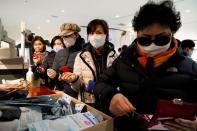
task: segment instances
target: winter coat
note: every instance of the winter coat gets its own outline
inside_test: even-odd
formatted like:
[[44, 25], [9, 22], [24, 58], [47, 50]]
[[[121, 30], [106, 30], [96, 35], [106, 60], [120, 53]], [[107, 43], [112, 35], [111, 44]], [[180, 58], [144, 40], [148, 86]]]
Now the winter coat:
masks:
[[[73, 70], [74, 61], [76, 56], [79, 51], [81, 51], [82, 47], [82, 46], [84, 43], [84, 39], [80, 37], [78, 37], [76, 41], [75, 45], [69, 48], [65, 48], [57, 52], [53, 63], [52, 69], [53, 69], [58, 73], [63, 73], [59, 71], [59, 68], [62, 66], [67, 66], [69, 69], [71, 73]], [[75, 91], [71, 89], [70, 84], [65, 82], [62, 82], [62, 89], [59, 90], [62, 90], [67, 94], [73, 97], [77, 97], [77, 92], [75, 92]]]
[[[73, 73], [74, 73], [79, 76], [79, 78], [75, 83], [71, 83], [71, 85], [72, 89], [78, 92], [79, 92], [81, 86], [82, 87], [87, 88], [88, 83], [90, 80], [95, 81], [100, 74], [97, 74], [95, 63], [93, 59], [93, 54], [92, 56], [91, 51], [87, 51], [90, 49], [88, 49], [82, 52], [78, 53], [75, 60]], [[113, 50], [113, 48], [105, 51], [108, 52], [106, 58], [106, 68], [110, 67], [115, 59], [117, 58], [117, 56]], [[94, 98], [95, 97], [91, 96], [91, 92], [89, 92], [88, 94], [87, 89], [85, 89], [84, 100], [87, 103], [94, 103]], [[87, 48], [92, 48], [90, 47], [89, 47]], [[88, 97], [89, 96], [91, 97]]]
[[[197, 86], [197, 64], [192, 60], [184, 56], [177, 50], [175, 54], [169, 58], [166, 62], [159, 66], [155, 68], [148, 74], [142, 67], [137, 60], [138, 56], [135, 52], [134, 48], [136, 44], [133, 44], [124, 51], [121, 54], [107, 70], [103, 73], [98, 81], [95, 86], [94, 91], [95, 96], [99, 103], [97, 103], [100, 107], [103, 112], [109, 113], [109, 108], [110, 102], [113, 96], [117, 93], [121, 93], [128, 98], [128, 99], [136, 108], [138, 113], [145, 114], [153, 114], [155, 110], [157, 100], [160, 99], [171, 100], [175, 98], [179, 98], [184, 101], [197, 103], [197, 97], [195, 89]], [[121, 117], [117, 117], [114, 124], [121, 130], [124, 127], [131, 127], [127, 130], [136, 129], [137, 121], [130, 117], [123, 116]]]

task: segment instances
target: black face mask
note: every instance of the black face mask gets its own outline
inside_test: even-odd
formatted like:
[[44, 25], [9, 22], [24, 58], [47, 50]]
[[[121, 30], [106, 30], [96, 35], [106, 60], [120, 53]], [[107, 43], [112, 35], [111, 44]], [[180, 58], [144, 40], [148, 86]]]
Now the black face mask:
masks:
[[171, 36], [160, 36], [156, 37], [155, 39], [153, 39], [150, 37], [139, 37], [136, 39], [140, 45], [144, 46], [148, 46], [152, 44], [152, 43], [156, 43], [154, 44], [158, 46], [163, 46], [169, 43], [171, 39]]

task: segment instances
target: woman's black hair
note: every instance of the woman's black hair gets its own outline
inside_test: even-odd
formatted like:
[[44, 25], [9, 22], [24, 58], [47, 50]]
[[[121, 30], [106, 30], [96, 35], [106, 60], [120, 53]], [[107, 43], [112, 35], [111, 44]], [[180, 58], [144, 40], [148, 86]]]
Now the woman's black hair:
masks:
[[46, 50], [46, 43], [44, 39], [40, 36], [35, 36], [35, 37], [32, 41], [32, 52], [35, 52], [34, 48], [33, 48], [35, 41], [39, 40], [39, 42], [40, 40], [43, 45], [43, 49], [42, 52], [45, 52]]
[[102, 26], [103, 29], [105, 34], [106, 34], [106, 41], [109, 41], [109, 29], [108, 25], [106, 21], [101, 19], [93, 19], [95, 20], [90, 21], [87, 27], [87, 34], [90, 34], [95, 31], [98, 25]]
[[149, 25], [153, 24], [154, 23], [158, 23], [165, 26], [169, 27], [173, 33], [176, 33], [181, 26], [180, 12], [177, 12], [175, 9], [173, 2], [169, 0], [167, 0], [160, 3], [155, 3], [157, 2], [150, 1], [140, 8], [139, 12], [137, 12], [133, 19], [132, 23], [133, 25], [134, 31], [137, 31], [142, 30]]
[[55, 42], [58, 38], [62, 43], [64, 48], [66, 48], [66, 46], [64, 44], [63, 40], [61, 36], [56, 36], [52, 38], [51, 42], [50, 46], [51, 44], [51, 47], [52, 49], [55, 44]]

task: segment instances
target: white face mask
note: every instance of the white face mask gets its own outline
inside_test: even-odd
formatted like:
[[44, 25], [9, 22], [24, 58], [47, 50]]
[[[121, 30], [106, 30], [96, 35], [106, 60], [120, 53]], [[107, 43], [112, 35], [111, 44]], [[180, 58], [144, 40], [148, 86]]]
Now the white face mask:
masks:
[[65, 38], [63, 39], [64, 45], [68, 48], [74, 45], [75, 45], [76, 39], [71, 37], [67, 38]]
[[51, 52], [52, 50], [52, 48], [47, 46], [46, 49], [46, 51]]
[[102, 47], [105, 43], [106, 39], [106, 35], [102, 34], [102, 35], [95, 34], [93, 35], [89, 35], [89, 38], [88, 36], [90, 44], [94, 47], [97, 48]]
[[153, 43], [151, 45], [147, 46], [143, 46], [139, 44], [139, 48], [150, 57], [152, 57], [163, 52], [167, 51], [169, 48], [171, 43], [171, 39], [170, 42], [167, 44], [163, 46], [158, 46]]
[[53, 49], [56, 53], [60, 50], [64, 48], [60, 45], [54, 45], [53, 48]]
[[190, 49], [188, 52], [188, 56], [191, 57], [193, 53], [193, 50]]

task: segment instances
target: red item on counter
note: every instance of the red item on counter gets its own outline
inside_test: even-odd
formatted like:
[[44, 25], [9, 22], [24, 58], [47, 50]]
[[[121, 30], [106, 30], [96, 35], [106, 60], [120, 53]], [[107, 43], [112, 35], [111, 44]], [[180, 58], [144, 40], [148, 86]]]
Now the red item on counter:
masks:
[[30, 87], [28, 90], [29, 97], [30, 96], [37, 96], [46, 95], [55, 94], [55, 91], [48, 88], [49, 87], [43, 86], [39, 86], [41, 87]]

